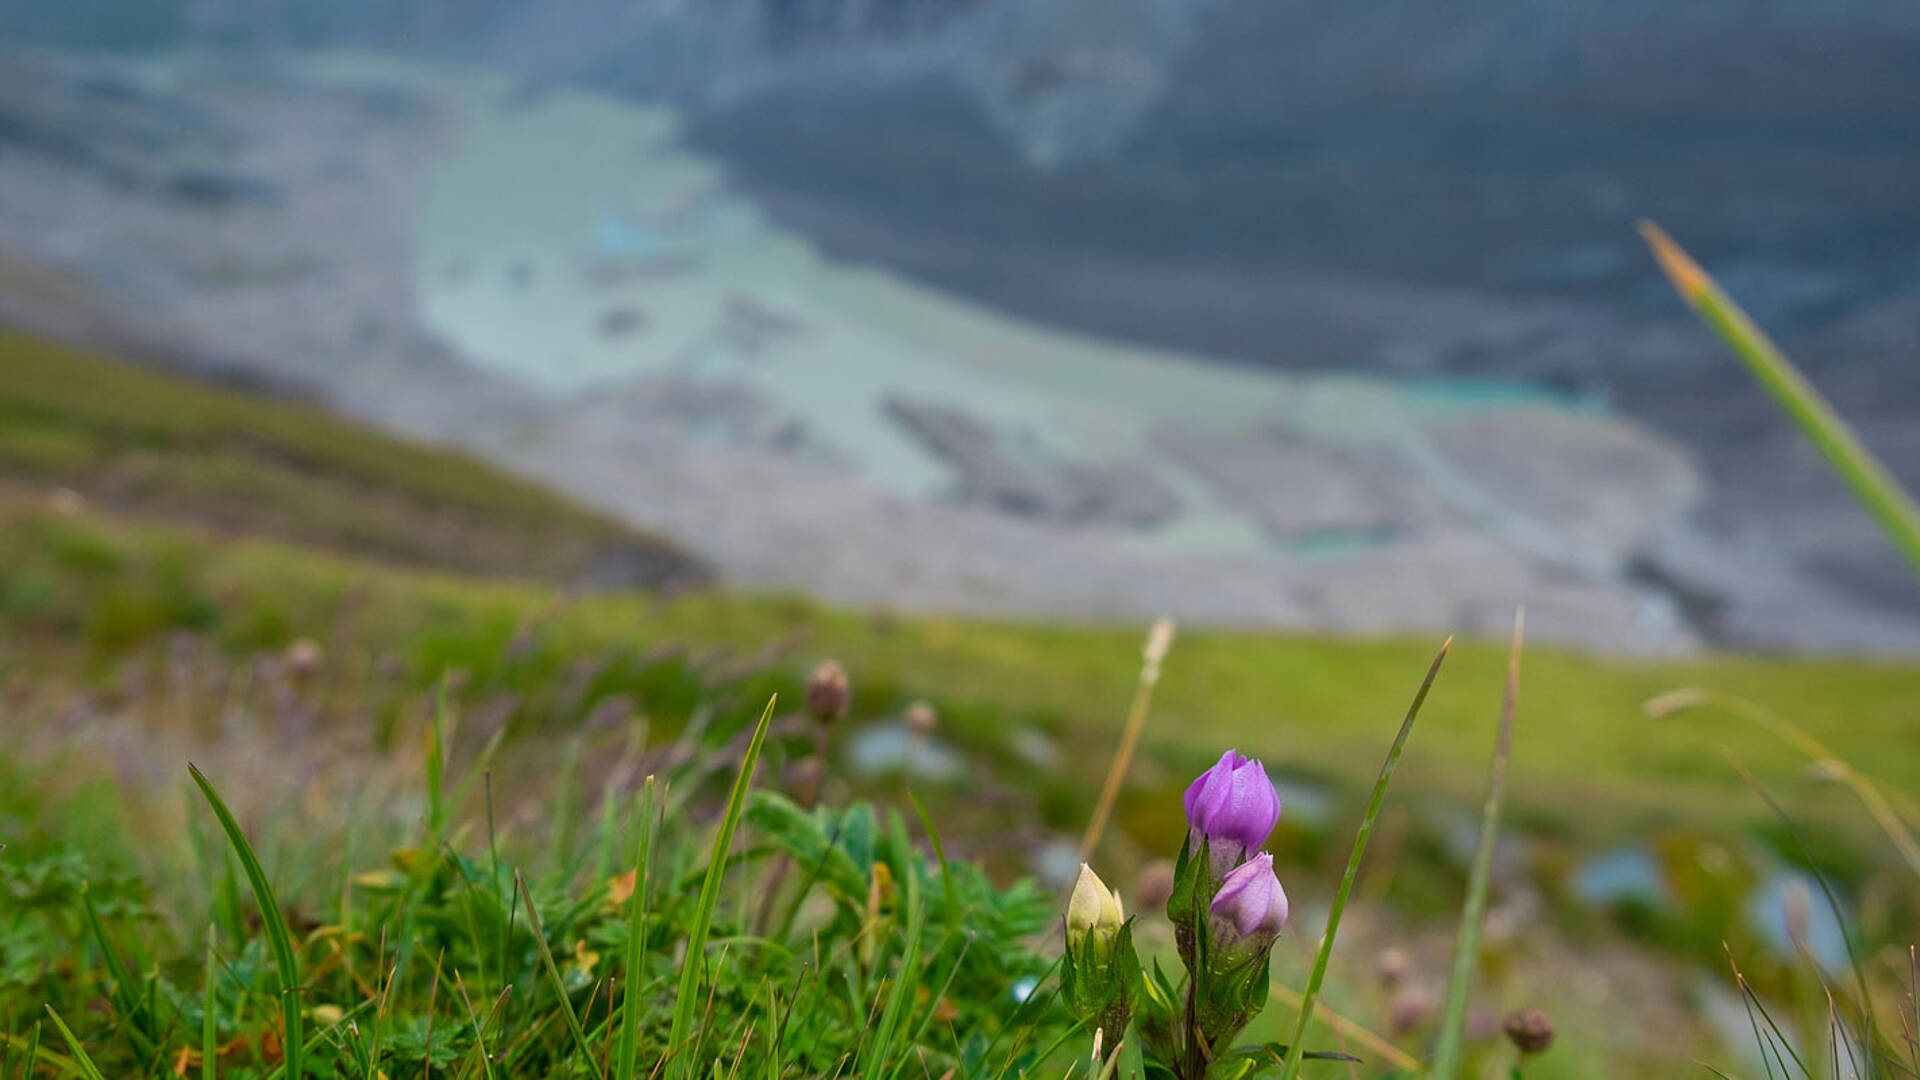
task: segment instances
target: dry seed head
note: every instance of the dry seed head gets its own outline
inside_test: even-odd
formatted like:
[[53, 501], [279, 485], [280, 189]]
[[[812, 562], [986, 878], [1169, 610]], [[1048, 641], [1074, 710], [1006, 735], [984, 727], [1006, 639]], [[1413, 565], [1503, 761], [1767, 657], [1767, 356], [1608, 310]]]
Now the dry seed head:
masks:
[[1162, 663], [1170, 650], [1174, 634], [1174, 621], [1168, 617], [1161, 617], [1152, 625], [1143, 650], [1142, 682], [1150, 685], [1158, 682]]
[[821, 783], [825, 773], [824, 764], [817, 758], [810, 755], [791, 764], [786, 771], [786, 784], [795, 791], [805, 792], [813, 790]]
[[309, 678], [317, 672], [323, 660], [323, 653], [319, 644], [310, 638], [301, 638], [290, 644], [283, 657], [283, 664], [288, 675], [296, 680]]
[[1531, 1055], [1543, 1052], [1551, 1045], [1554, 1035], [1554, 1029], [1550, 1018], [1544, 1010], [1537, 1007], [1531, 1007], [1510, 1013], [1504, 1023], [1504, 1030], [1508, 1038], [1523, 1055]]
[[1401, 990], [1392, 1001], [1390, 1020], [1390, 1029], [1396, 1037], [1404, 1036], [1422, 1027], [1429, 1020], [1434, 1008], [1434, 1001], [1430, 995], [1416, 988], [1409, 987]]
[[1382, 988], [1392, 992], [1403, 984], [1411, 966], [1410, 959], [1404, 950], [1394, 946], [1389, 946], [1381, 951], [1376, 961], [1376, 976]]
[[849, 678], [844, 668], [837, 661], [827, 660], [817, 665], [807, 679], [805, 690], [805, 708], [810, 717], [822, 724], [831, 724], [845, 717], [850, 705], [851, 694]]

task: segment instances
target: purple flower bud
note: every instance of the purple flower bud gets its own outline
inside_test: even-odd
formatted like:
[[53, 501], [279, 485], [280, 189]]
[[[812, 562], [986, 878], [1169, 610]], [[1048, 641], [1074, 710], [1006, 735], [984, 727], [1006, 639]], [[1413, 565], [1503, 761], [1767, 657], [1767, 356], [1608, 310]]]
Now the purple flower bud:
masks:
[[1288, 899], [1273, 870], [1271, 854], [1259, 853], [1227, 874], [1211, 905], [1212, 925], [1216, 934], [1229, 939], [1254, 939], [1255, 944], [1262, 946], [1271, 942], [1285, 924], [1289, 913]]
[[1265, 842], [1281, 814], [1281, 802], [1261, 763], [1230, 750], [1189, 786], [1184, 795], [1185, 810], [1196, 845], [1201, 837], [1211, 841], [1217, 868], [1236, 866], [1246, 854], [1258, 850]]

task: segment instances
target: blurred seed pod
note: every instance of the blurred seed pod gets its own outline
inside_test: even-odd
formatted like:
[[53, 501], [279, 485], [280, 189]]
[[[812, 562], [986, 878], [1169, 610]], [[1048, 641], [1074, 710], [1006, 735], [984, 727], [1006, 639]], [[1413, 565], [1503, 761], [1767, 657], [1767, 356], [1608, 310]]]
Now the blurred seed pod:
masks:
[[1542, 1008], [1530, 1007], [1513, 1012], [1505, 1020], [1503, 1027], [1508, 1038], [1523, 1055], [1533, 1055], [1546, 1051], [1553, 1041], [1554, 1031], [1550, 1017]]
[[805, 690], [805, 705], [807, 713], [816, 721], [824, 725], [831, 724], [846, 717], [851, 699], [850, 681], [846, 671], [837, 661], [827, 660], [817, 665], [807, 679]]

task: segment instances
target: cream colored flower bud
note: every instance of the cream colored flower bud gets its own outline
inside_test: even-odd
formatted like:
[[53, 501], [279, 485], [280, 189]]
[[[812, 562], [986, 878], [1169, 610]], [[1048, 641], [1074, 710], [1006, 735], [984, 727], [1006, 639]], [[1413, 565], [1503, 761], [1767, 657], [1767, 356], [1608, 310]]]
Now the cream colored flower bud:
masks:
[[1088, 865], [1083, 863], [1068, 905], [1067, 928], [1070, 937], [1077, 937], [1096, 931], [1110, 934], [1120, 929], [1126, 920], [1120, 898], [1106, 887]]

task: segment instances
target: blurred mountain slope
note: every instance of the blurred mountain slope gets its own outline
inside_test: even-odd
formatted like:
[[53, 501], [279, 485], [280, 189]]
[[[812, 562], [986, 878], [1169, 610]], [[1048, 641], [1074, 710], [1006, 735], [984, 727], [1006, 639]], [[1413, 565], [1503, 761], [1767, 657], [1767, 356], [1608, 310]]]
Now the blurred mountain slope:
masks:
[[204, 525], [223, 532], [279, 537], [392, 563], [601, 587], [678, 588], [706, 581], [709, 572], [697, 560], [667, 543], [456, 452], [421, 447], [339, 420], [304, 402], [212, 387], [45, 342], [0, 326], [0, 471], [9, 483], [61, 487], [115, 509]]

